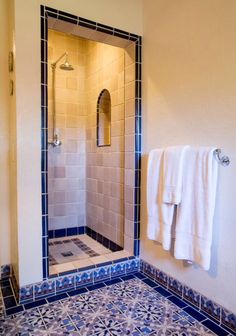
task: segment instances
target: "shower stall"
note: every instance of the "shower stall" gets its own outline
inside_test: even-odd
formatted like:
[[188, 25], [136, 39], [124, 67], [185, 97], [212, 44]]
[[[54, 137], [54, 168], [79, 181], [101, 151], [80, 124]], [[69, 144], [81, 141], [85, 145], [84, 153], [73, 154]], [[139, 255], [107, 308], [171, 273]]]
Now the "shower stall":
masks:
[[112, 255], [115, 251], [120, 257], [131, 254], [124, 251], [120, 252], [124, 247], [124, 181], [125, 147], [125, 52], [122, 48], [49, 29], [48, 34], [48, 166], [49, 266], [50, 274], [58, 273], [72, 269], [112, 260]]

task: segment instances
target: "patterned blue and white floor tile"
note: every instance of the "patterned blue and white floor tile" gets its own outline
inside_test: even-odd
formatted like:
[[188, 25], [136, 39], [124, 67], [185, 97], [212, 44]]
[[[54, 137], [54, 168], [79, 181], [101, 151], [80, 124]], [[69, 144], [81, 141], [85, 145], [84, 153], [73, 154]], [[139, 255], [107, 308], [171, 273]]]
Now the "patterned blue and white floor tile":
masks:
[[1, 297], [0, 300], [0, 335], [8, 336], [19, 335], [23, 336], [34, 335], [38, 336], [43, 335], [53, 335], [58, 336], [62, 335], [99, 336], [105, 335], [109, 336], [122, 335], [131, 335], [135, 336], [148, 335], [188, 336], [209, 335], [217, 335], [191, 316], [181, 308], [173, 303], [153, 288], [138, 278], [134, 278], [126, 281], [121, 280], [118, 283], [78, 295], [69, 297], [63, 300], [30, 309], [8, 317], [4, 317], [1, 307]]

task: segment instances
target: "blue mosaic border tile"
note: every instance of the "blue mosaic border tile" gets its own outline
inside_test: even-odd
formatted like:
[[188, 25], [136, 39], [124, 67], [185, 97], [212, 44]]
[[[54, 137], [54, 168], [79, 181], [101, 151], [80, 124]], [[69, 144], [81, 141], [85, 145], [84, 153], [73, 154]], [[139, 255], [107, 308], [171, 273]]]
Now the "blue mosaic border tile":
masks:
[[199, 311], [199, 319], [202, 313], [203, 314], [211, 318], [212, 320], [228, 329], [236, 334], [236, 314], [227, 310], [220, 305], [209, 299], [203, 295], [170, 276], [145, 261], [140, 260], [140, 271], [162, 286], [164, 286], [160, 289], [160, 293], [165, 296], [170, 295], [167, 293], [175, 293], [179, 298], [193, 307]]
[[[232, 328], [232, 322], [226, 326], [224, 323], [215, 323], [211, 317], [204, 312], [201, 312], [194, 307], [189, 303], [167, 288], [165, 289], [162, 284], [159, 283], [143, 273], [135, 271], [131, 273], [123, 275], [122, 274], [114, 277], [108, 280], [104, 279], [104, 281], [95, 282], [92, 284], [88, 283], [89, 276], [85, 278], [84, 286], [76, 289], [70, 289], [74, 286], [69, 286], [73, 282], [72, 277], [66, 281], [68, 290], [64, 293], [59, 291], [57, 295], [49, 296], [45, 298], [41, 298], [35, 301], [21, 305], [17, 305], [11, 287], [11, 283], [10, 279], [0, 282], [0, 289], [2, 293], [6, 316], [8, 316], [29, 309], [42, 306], [60, 300], [67, 299], [76, 295], [87, 293], [91, 291], [115, 284], [123, 282], [137, 278], [149, 286], [167, 300], [173, 303], [181, 309], [181, 316], [186, 317], [190, 320], [193, 319], [199, 322], [210, 330], [216, 335], [223, 336], [231, 336], [236, 334], [230, 327]], [[227, 312], [228, 319], [232, 318]]]
[[111, 27], [61, 11], [45, 6], [40, 5], [40, 11], [41, 35], [41, 171], [42, 193], [42, 250], [43, 258], [42, 262], [43, 274], [43, 279], [46, 280], [49, 276], [48, 249], [47, 250], [48, 232], [48, 187], [47, 182], [48, 168], [47, 155], [48, 147], [47, 143], [48, 127], [47, 121], [48, 107], [47, 85], [48, 79], [47, 68], [48, 64], [47, 63], [48, 57], [47, 53], [48, 35], [48, 17], [54, 18], [56, 20], [61, 20], [79, 26], [84, 27], [128, 40], [135, 43], [135, 136], [135, 166], [134, 170], [135, 176], [135, 183], [134, 188], [135, 192], [134, 219], [133, 252], [135, 256], [139, 256], [140, 246], [140, 189], [141, 167], [141, 90], [141, 85], [142, 41], [141, 36]]
[[72, 272], [65, 272], [68, 274], [60, 274], [38, 283], [26, 286], [21, 287], [19, 291], [19, 303], [26, 303], [50, 296], [55, 295], [59, 293], [66, 292], [69, 290], [76, 289], [89, 284], [91, 285], [99, 281], [107, 280], [111, 280], [115, 276], [120, 275], [124, 275], [133, 272], [139, 271], [139, 259], [137, 258], [131, 259], [121, 262], [116, 263], [110, 262], [108, 265], [98, 264], [97, 267], [93, 266], [84, 268], [82, 272], [80, 269], [75, 270]]
[[12, 273], [12, 266], [8, 264], [6, 265], [2, 265], [0, 268], [0, 280], [2, 279], [6, 279], [10, 277], [11, 277]]
[[86, 286], [92, 286], [102, 281], [108, 282], [112, 283], [114, 278], [118, 276], [129, 276], [129, 274], [140, 271], [140, 263], [139, 259], [134, 257], [123, 262], [110, 263], [109, 265], [101, 266], [97, 265], [97, 267], [90, 268], [88, 267], [82, 271], [75, 270], [74, 274], [69, 274], [61, 276], [57, 276], [51, 279], [46, 280], [42, 282], [20, 287], [19, 291], [16, 295], [13, 289], [12, 278], [7, 279], [0, 282], [1, 287], [7, 288], [7, 290], [2, 290], [4, 301], [6, 311], [12, 314], [21, 309], [20, 306], [24, 304], [27, 309], [43, 302], [46, 298], [50, 297], [50, 300], [55, 300], [59, 296], [70, 291], [82, 290]]

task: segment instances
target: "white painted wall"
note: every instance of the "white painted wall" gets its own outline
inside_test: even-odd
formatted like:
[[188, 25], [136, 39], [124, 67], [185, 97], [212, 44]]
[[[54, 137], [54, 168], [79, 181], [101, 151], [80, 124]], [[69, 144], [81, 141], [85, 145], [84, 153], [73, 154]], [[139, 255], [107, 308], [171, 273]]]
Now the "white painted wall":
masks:
[[[11, 170], [12, 174], [12, 192], [12, 196], [17, 206], [13, 210], [13, 232], [11, 236], [11, 242], [16, 248], [19, 243], [18, 249], [13, 249], [12, 257], [10, 257], [9, 229], [10, 225], [8, 204], [1, 203], [1, 210], [4, 209], [1, 216], [5, 216], [4, 224], [1, 228], [0, 245], [4, 252], [3, 258], [1, 251], [0, 264], [14, 262], [16, 271], [19, 265], [19, 282], [20, 286], [42, 280], [41, 213], [40, 145], [40, 16], [40, 4], [46, 5], [93, 20], [141, 35], [142, 27], [141, 0], [118, 1], [114, 0], [70, 0], [66, 1], [20, 0], [10, 0], [6, 3], [12, 4], [11, 19], [14, 21], [9, 34], [14, 35], [16, 63], [15, 72], [16, 79], [15, 84], [16, 92], [12, 106], [12, 123], [16, 122], [16, 168], [14, 173], [14, 158]], [[7, 88], [0, 97], [1, 109], [4, 105], [4, 112], [0, 114], [4, 124], [0, 126], [2, 134], [7, 134], [6, 101], [8, 86], [6, 68], [6, 57], [4, 52], [4, 66], [0, 63], [0, 69], [4, 69], [1, 79], [2, 83], [7, 83]], [[3, 184], [6, 196], [9, 191], [7, 169], [7, 155], [8, 142], [4, 139], [3, 158]], [[4, 31], [7, 25], [4, 15], [4, 5], [1, 1], [1, 31], [1, 43], [3, 37], [5, 52], [7, 43], [4, 39]], [[12, 145], [12, 154], [15, 149]], [[17, 181], [13, 181], [17, 175]], [[17, 251], [19, 255], [18, 260]]]
[[[142, 190], [141, 256], [145, 260], [216, 301], [227, 308], [236, 312], [235, 288], [236, 278], [236, 246], [235, 242], [236, 234], [236, 210], [235, 203], [236, 181], [235, 175], [236, 167], [236, 61], [236, 0], [154, 0], [144, 1], [144, 8], [143, 25], [144, 29], [143, 62], [143, 157]], [[176, 261], [168, 252], [164, 252], [161, 247], [146, 238], [146, 209], [145, 198], [146, 176], [146, 158], [149, 151], [154, 148], [177, 144], [210, 145], [219, 147], [230, 156], [231, 162], [228, 168], [220, 167], [220, 172], [214, 226], [214, 236], [212, 252], [212, 265], [210, 271], [206, 272], [194, 267], [184, 267], [181, 261]]]
[[8, 26], [8, 15], [7, 0], [1, 0], [0, 3], [0, 72], [0, 141], [0, 184], [1, 188], [0, 197], [0, 265], [9, 264], [10, 262], [10, 204], [9, 199], [10, 195], [9, 174], [9, 103], [9, 89], [8, 60], [8, 45], [9, 41]]

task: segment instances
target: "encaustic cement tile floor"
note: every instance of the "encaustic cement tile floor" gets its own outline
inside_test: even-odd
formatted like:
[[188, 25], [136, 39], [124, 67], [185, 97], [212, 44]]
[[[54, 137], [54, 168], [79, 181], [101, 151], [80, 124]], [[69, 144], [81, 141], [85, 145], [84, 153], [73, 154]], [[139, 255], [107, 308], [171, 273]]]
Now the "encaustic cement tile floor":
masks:
[[230, 335], [230, 333], [216, 325], [205, 316], [196, 311], [186, 303], [180, 300], [174, 295], [167, 296], [167, 291], [144, 276], [140, 272], [136, 274], [114, 279], [104, 283], [100, 283], [81, 290], [81, 294], [69, 296], [65, 295], [65, 299], [53, 302], [29, 309], [17, 314], [5, 317], [0, 307], [0, 334], [5, 336], [18, 335], [24, 336], [29, 335], [79, 335], [100, 336], [105, 335], [109, 336], [114, 335], [171, 335], [175, 336], [212, 335]]

